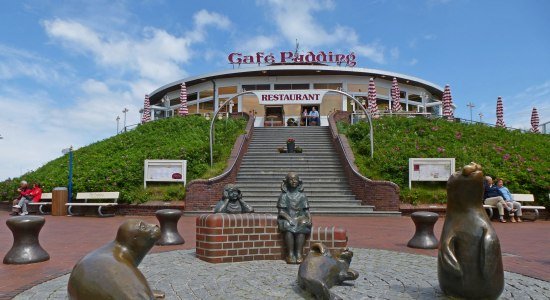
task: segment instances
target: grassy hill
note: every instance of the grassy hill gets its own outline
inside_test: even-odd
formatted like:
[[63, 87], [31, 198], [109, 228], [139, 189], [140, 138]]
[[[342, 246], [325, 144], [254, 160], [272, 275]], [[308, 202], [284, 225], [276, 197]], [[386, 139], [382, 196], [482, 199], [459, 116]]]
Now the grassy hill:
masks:
[[[184, 118], [170, 118], [144, 124], [135, 129], [92, 144], [74, 151], [73, 172], [73, 192], [114, 191], [121, 191], [121, 202], [145, 202], [156, 197], [159, 187], [143, 190], [143, 165], [145, 159], [184, 159], [188, 161], [187, 170], [187, 182], [199, 178], [207, 178], [219, 173], [223, 170], [237, 136], [243, 133], [247, 122], [243, 119], [235, 119], [216, 121], [214, 156], [215, 166], [210, 170], [209, 133], [210, 122], [199, 116], [189, 116]], [[49, 162], [43, 166], [18, 178], [14, 178], [0, 183], [0, 196], [2, 200], [12, 199], [16, 196], [15, 191], [21, 180], [42, 183], [44, 191], [49, 191], [58, 186], [67, 186], [68, 168], [68, 154]], [[160, 194], [167, 199], [153, 199], [155, 200], [183, 200], [184, 190], [180, 185], [172, 185], [161, 187]]]
[[374, 132], [374, 159], [370, 159], [370, 148], [368, 123], [352, 125], [338, 122], [339, 130], [347, 135], [353, 149], [360, 172], [369, 178], [393, 181], [401, 187], [401, 201], [411, 203], [446, 203], [445, 183], [414, 183], [413, 190], [408, 190], [408, 159], [413, 157], [426, 158], [455, 158], [457, 170], [472, 161], [481, 164], [486, 175], [503, 178], [506, 186], [514, 193], [533, 193], [539, 203], [549, 207], [548, 193], [550, 192], [550, 135], [527, 133], [479, 125], [449, 122], [441, 119], [409, 118], [400, 117], [387, 117], [373, 120]]

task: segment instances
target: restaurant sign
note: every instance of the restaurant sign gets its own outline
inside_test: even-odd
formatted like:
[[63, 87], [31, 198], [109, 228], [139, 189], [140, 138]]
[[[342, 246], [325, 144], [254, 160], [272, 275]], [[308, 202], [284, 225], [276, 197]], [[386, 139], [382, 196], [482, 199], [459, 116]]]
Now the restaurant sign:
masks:
[[297, 104], [318, 104], [322, 103], [322, 99], [327, 91], [323, 90], [277, 90], [275, 91], [272, 90], [268, 91], [251, 91], [259, 98], [259, 104], [264, 105], [274, 105]]
[[316, 53], [312, 51], [310, 51], [304, 54], [298, 54], [291, 51], [280, 51], [278, 55], [271, 53], [257, 52], [253, 55], [248, 55], [237, 52], [230, 53], [228, 56], [228, 60], [230, 64], [270, 64], [279, 63], [283, 64], [300, 63], [313, 63], [336, 64], [338, 65], [345, 64], [345, 66], [352, 67], [356, 66], [356, 56], [354, 52], [348, 54], [320, 51]]

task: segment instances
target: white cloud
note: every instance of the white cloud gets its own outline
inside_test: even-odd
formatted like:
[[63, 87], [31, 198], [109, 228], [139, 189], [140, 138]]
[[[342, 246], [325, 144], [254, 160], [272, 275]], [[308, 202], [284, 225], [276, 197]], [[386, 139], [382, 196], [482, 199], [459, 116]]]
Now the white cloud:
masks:
[[391, 58], [395, 60], [399, 58], [400, 53], [398, 48], [396, 47], [394, 47], [390, 49], [390, 54]]
[[75, 21], [56, 19], [42, 22], [47, 34], [55, 40], [59, 40], [64, 47], [86, 54], [90, 54], [100, 66], [115, 69], [121, 69], [125, 72], [139, 74], [140, 77], [151, 79], [160, 83], [169, 81], [186, 74], [179, 64], [187, 62], [191, 55], [190, 40], [186, 38], [173, 36], [163, 30], [152, 28], [145, 28], [143, 32], [144, 37], [138, 39], [125, 36], [115, 37], [99, 33]]
[[352, 49], [358, 54], [368, 58], [377, 63], [381, 64], [385, 63], [384, 52], [384, 47], [379, 45], [379, 44], [374, 43], [376, 44], [364, 45], [358, 45], [353, 47]]
[[357, 54], [368, 58], [377, 63], [384, 63], [384, 47], [379, 45], [377, 42], [365, 44], [359, 41], [359, 37], [355, 30], [352, 28], [338, 24], [334, 25], [333, 29], [329, 30], [320, 22], [315, 19], [315, 12], [334, 9], [335, 5], [333, 1], [312, 1], [269, 0], [260, 2], [265, 3], [269, 6], [269, 13], [274, 20], [276, 27], [283, 39], [293, 44], [297, 38], [303, 48], [312, 50], [324, 46], [337, 46], [346, 45]]
[[59, 81], [64, 81], [63, 76], [60, 74], [67, 72], [66, 68], [63, 73], [59, 70], [64, 68], [66, 66], [53, 64], [36, 54], [26, 51], [13, 48], [0, 44], [0, 80], [6, 80], [22, 78], [29, 78], [44, 83], [52, 80]]
[[235, 49], [247, 54], [254, 53], [260, 51], [268, 51], [272, 49], [279, 44], [279, 38], [276, 36], [272, 36], [258, 35], [238, 44]]
[[409, 61], [409, 65], [413, 66], [417, 64], [418, 63], [418, 59], [414, 58], [413, 59]]

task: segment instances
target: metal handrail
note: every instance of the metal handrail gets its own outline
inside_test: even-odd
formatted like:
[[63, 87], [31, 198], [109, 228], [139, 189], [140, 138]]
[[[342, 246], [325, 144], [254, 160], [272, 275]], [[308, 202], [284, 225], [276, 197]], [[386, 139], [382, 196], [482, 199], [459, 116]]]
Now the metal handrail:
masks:
[[[345, 158], [353, 173], [363, 179], [368, 180], [366, 181], [370, 181], [372, 180], [368, 178], [361, 174], [353, 167], [355, 164], [355, 163], [350, 161], [346, 150], [344, 146], [341, 138], [336, 127], [335, 127], [334, 130], [336, 134], [336, 138], [343, 152]], [[335, 125], [336, 126], [336, 122], [334, 120], [334, 127]], [[330, 123], [330, 114], [329, 116], [329, 125]]]

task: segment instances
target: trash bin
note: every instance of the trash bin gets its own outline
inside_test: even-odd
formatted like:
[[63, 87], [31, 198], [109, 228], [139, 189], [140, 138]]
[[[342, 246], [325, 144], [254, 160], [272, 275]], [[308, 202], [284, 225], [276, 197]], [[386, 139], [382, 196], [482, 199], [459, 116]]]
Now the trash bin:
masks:
[[67, 188], [63, 187], [57, 187], [53, 189], [52, 194], [52, 206], [51, 215], [54, 216], [63, 216], [67, 215], [67, 209], [66, 204], [68, 200], [68, 192]]

